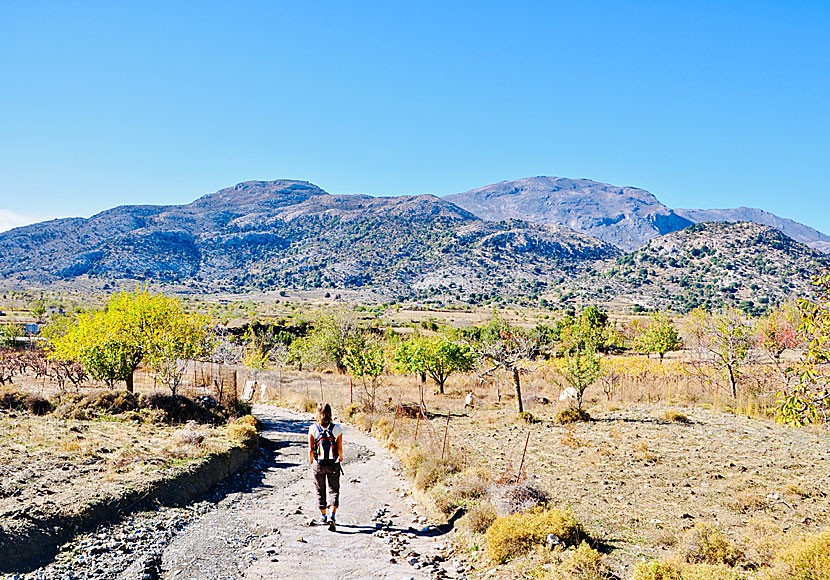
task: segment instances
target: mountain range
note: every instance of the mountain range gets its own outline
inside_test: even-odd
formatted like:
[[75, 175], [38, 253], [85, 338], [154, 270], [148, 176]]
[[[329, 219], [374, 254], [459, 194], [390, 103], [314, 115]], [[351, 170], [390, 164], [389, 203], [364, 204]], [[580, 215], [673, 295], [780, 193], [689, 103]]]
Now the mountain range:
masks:
[[[700, 304], [712, 307], [733, 304], [755, 309], [809, 291], [810, 279], [830, 258], [804, 244], [828, 250], [830, 238], [804, 225], [757, 210], [671, 210], [644, 189], [614, 186], [583, 179], [537, 177], [496, 184], [441, 198], [430, 195], [387, 197], [360, 195], [331, 195], [309, 182], [292, 180], [248, 181], [204, 196], [187, 205], [118, 207], [87, 218], [57, 219], [0, 233], [0, 275], [5, 286], [45, 286], [56, 284], [96, 287], [131, 280], [153, 280], [183, 292], [204, 293], [291, 288], [356, 289], [384, 300], [431, 299], [484, 303], [507, 300], [517, 303], [607, 301], [684, 310]], [[696, 224], [701, 221], [740, 221], [733, 224]]]

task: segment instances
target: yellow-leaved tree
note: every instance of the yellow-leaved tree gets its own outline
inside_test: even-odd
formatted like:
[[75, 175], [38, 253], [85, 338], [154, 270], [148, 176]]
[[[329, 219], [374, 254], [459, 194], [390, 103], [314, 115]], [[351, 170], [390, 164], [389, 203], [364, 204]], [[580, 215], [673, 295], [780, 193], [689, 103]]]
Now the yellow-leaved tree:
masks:
[[74, 317], [64, 317], [55, 321], [47, 331], [51, 357], [60, 360], [78, 360], [92, 377], [112, 387], [118, 381], [124, 381], [128, 391], [133, 391], [133, 379], [136, 368], [143, 362], [153, 370], [158, 381], [168, 386], [175, 395], [189, 362], [206, 355], [210, 351], [212, 337], [208, 318], [200, 313], [189, 313], [179, 299], [153, 293], [145, 288], [138, 288], [133, 292], [122, 291], [111, 296], [101, 310], [95, 309], [80, 312]]

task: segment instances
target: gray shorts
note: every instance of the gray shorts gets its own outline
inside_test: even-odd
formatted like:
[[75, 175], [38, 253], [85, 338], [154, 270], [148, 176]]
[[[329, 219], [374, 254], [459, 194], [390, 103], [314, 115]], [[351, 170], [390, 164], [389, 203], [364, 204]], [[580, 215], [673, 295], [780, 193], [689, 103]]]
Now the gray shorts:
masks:
[[[340, 478], [340, 464], [336, 463], [332, 465], [322, 465], [316, 461], [311, 468], [314, 476], [319, 509], [324, 510], [328, 506], [339, 507]], [[329, 500], [327, 504], [327, 491], [328, 489]]]

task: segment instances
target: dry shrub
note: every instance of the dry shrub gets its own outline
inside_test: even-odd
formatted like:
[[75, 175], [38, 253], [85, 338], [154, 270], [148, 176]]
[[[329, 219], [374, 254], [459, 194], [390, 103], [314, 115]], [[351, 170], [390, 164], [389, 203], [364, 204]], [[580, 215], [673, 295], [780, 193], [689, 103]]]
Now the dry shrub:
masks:
[[770, 566], [785, 544], [784, 533], [775, 521], [767, 518], [750, 518], [743, 533], [743, 543], [746, 548], [746, 559], [756, 567]]
[[564, 445], [573, 449], [578, 449], [582, 447], [586, 447], [591, 445], [590, 441], [582, 439], [574, 435], [573, 428], [569, 425], [566, 429], [565, 435], [560, 438], [560, 442]]
[[678, 555], [686, 562], [692, 564], [704, 563], [709, 564], [725, 564], [729, 566], [736, 566], [744, 557], [743, 552], [724, 536], [716, 526], [709, 525], [699, 521], [695, 526], [687, 531], [681, 539], [677, 547]]
[[489, 492], [492, 502], [498, 514], [507, 515], [528, 511], [543, 506], [549, 502], [550, 496], [546, 491], [536, 485], [534, 480], [529, 479], [519, 483], [499, 483], [490, 487]]
[[428, 455], [423, 457], [416, 469], [414, 476], [414, 485], [416, 489], [423, 490], [427, 490], [440, 483], [447, 484], [449, 477], [461, 471], [465, 465], [465, 459], [460, 455], [451, 453], [442, 459], [441, 457]]
[[386, 439], [391, 435], [392, 429], [390, 421], [386, 417], [382, 417], [372, 423], [369, 433], [374, 437], [381, 440]]
[[497, 517], [485, 533], [486, 542], [485, 555], [496, 563], [502, 563], [526, 553], [535, 547], [546, 543], [547, 535], [554, 534], [567, 545], [576, 546], [585, 536], [584, 530], [573, 514], [568, 510], [538, 508], [529, 512], [519, 513]]
[[344, 416], [346, 420], [351, 420], [359, 411], [359, 406], [356, 404], [351, 404], [344, 409]]
[[675, 409], [670, 409], [665, 412], [663, 416], [664, 421], [670, 422], [674, 422], [686, 424], [691, 423], [687, 416], [680, 412]]
[[460, 530], [469, 534], [484, 534], [497, 517], [496, 511], [490, 502], [480, 502], [470, 508], [464, 516], [459, 519], [457, 525]]
[[634, 456], [635, 459], [647, 463], [655, 463], [659, 461], [660, 457], [649, 449], [645, 442], [641, 441], [633, 446]]
[[151, 409], [157, 409], [164, 413], [164, 422], [172, 424], [185, 423], [189, 421], [194, 421], [201, 424], [212, 424], [217, 425], [225, 422], [225, 417], [216, 409], [209, 409], [184, 396], [178, 395], [167, 395], [156, 393], [141, 398], [141, 406]]
[[725, 505], [736, 512], [745, 514], [753, 512], [766, 510], [769, 506], [769, 502], [763, 494], [753, 489], [742, 489], [736, 493], [733, 497], [726, 500]]
[[576, 407], [569, 407], [556, 414], [556, 422], [563, 424], [578, 422], [586, 422], [591, 421], [591, 417], [588, 412]]
[[830, 527], [820, 533], [804, 537], [789, 545], [780, 552], [766, 578], [770, 580], [825, 580], [830, 578]]
[[[471, 467], [463, 470], [447, 479], [441, 493], [433, 493], [433, 498], [438, 510], [446, 516], [451, 516], [459, 507], [467, 509], [474, 507], [487, 497], [488, 490], [492, 477], [491, 472], [479, 467]], [[439, 488], [435, 486], [432, 491], [438, 492]]]
[[562, 563], [551, 572], [550, 580], [609, 580], [612, 576], [608, 567], [605, 563], [601, 554], [583, 541], [577, 548], [565, 550]]
[[52, 406], [49, 401], [40, 396], [17, 390], [5, 387], [0, 389], [0, 408], [18, 411], [27, 411], [35, 415], [44, 415], [48, 413], [52, 410]]
[[359, 429], [367, 433], [371, 433], [372, 426], [374, 423], [374, 419], [372, 416], [365, 413], [358, 413], [353, 416], [353, 424]]
[[231, 439], [241, 443], [243, 447], [251, 448], [256, 446], [259, 441], [259, 436], [255, 428], [249, 424], [241, 423], [232, 423], [228, 425], [227, 430], [228, 435]]
[[700, 563], [692, 564], [668, 559], [666, 560], [655, 560], [638, 563], [635, 568], [632, 580], [738, 580], [743, 577], [736, 569], [726, 566]]
[[261, 431], [263, 428], [263, 423], [258, 419], [252, 415], [248, 414], [231, 421], [234, 423], [250, 425], [250, 426], [254, 427], [257, 431]]
[[172, 436], [168, 445], [164, 448], [163, 452], [166, 456], [179, 459], [189, 459], [199, 457], [204, 454], [204, 443], [209, 434], [193, 422], [181, 429], [176, 431]]

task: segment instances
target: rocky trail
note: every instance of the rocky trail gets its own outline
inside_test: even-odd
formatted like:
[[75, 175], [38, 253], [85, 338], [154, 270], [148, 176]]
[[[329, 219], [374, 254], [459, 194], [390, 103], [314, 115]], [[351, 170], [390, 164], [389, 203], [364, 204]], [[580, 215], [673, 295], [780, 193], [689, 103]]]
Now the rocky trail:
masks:
[[427, 525], [425, 518], [419, 516], [395, 461], [373, 440], [344, 425], [345, 457], [337, 532], [308, 524], [319, 515], [307, 464], [306, 439], [310, 417], [268, 405], [258, 405], [253, 411], [264, 422], [262, 451], [248, 467], [198, 501], [181, 507], [159, 508], [137, 512], [120, 521], [79, 536], [64, 546], [52, 562], [30, 573], [2, 575], [5, 580], [67, 579], [140, 580], [170, 579], [181, 580], [209, 578], [219, 580], [324, 577], [333, 578], [424, 579], [462, 577], [464, 570], [446, 561], [447, 549], [446, 529]]

